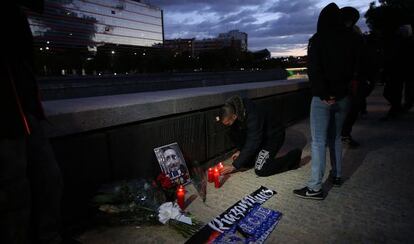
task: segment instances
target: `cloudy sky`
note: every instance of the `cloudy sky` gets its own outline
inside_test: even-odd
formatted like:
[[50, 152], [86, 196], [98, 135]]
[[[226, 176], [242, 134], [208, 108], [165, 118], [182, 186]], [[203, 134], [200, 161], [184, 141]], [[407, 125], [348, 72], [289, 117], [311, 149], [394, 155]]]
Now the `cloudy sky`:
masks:
[[[248, 44], [251, 51], [267, 48], [271, 51], [272, 56], [304, 55], [306, 52], [306, 42], [316, 29], [317, 18], [321, 9], [332, 1], [320, 0], [149, 0], [151, 4], [161, 7], [164, 11], [165, 35], [167, 39], [174, 38], [184, 38], [195, 37], [198, 39], [214, 37], [220, 33], [235, 29], [248, 33], [249, 37]], [[339, 7], [352, 6], [359, 9], [362, 17], [373, 0], [343, 0], [341, 1], [336, 1]], [[363, 31], [367, 30], [363, 16], [358, 23], [361, 27]]]

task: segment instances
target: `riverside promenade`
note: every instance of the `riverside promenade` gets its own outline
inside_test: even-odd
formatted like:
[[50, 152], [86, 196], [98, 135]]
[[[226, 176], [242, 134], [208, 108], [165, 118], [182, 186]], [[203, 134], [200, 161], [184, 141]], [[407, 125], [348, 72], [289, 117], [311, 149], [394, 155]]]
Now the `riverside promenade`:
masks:
[[[344, 184], [339, 188], [334, 188], [327, 182], [324, 187], [327, 195], [324, 201], [303, 200], [294, 196], [292, 190], [303, 186], [310, 176], [310, 143], [309, 120], [302, 120], [289, 127], [287, 133], [287, 142], [282, 153], [293, 147], [304, 147], [303, 164], [299, 169], [264, 178], [258, 177], [250, 170], [232, 175], [220, 189], [215, 189], [213, 184], [208, 184], [207, 199], [204, 204], [198, 196], [187, 209], [200, 220], [206, 223], [242, 198], [262, 185], [275, 190], [279, 193], [263, 205], [280, 211], [284, 214], [279, 224], [270, 236], [266, 243], [414, 243], [414, 125], [414, 110], [394, 121], [380, 122], [379, 118], [383, 116], [389, 108], [385, 100], [381, 95], [383, 87], [378, 87], [368, 100], [368, 114], [362, 119], [358, 120], [354, 128], [353, 136], [362, 146], [357, 149], [345, 149], [343, 170], [344, 174]], [[130, 226], [129, 227], [93, 228], [82, 234], [78, 239], [83, 243], [181, 243], [186, 240], [167, 227], [159, 226], [154, 227]], [[331, 168], [328, 160], [326, 172]]]

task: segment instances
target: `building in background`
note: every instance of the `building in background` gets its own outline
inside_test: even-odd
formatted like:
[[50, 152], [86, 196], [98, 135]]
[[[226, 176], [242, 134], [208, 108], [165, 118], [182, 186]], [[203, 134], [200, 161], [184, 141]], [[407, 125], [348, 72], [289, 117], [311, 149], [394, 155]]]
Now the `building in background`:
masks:
[[239, 52], [247, 52], [247, 34], [243, 32], [237, 30], [233, 30], [226, 33], [220, 33], [218, 37], [214, 38], [210, 38], [199, 40], [194, 39], [196, 38], [186, 39], [172, 39], [164, 41], [164, 48], [171, 50], [178, 55], [189, 53], [191, 57], [199, 56], [201, 53], [210, 51], [219, 50], [225, 48], [231, 48]]
[[184, 39], [178, 38], [180, 39], [175, 39], [165, 40], [163, 45], [165, 49], [171, 50], [174, 54], [175, 55], [187, 55], [194, 58], [194, 54], [195, 38]]
[[225, 48], [232, 48], [240, 52], [242, 51], [241, 44], [242, 43], [238, 40], [222, 38], [211, 38], [209, 39], [195, 40], [194, 44], [195, 46], [195, 55], [197, 56], [201, 53], [209, 51], [219, 50]]
[[139, 1], [125, 0], [46, 0], [43, 14], [28, 12], [29, 22], [34, 38], [38, 68], [38, 74], [42, 75], [89, 74], [96, 74], [104, 72], [111, 73], [122, 65], [117, 62], [124, 62], [125, 70], [133, 70], [133, 60], [146, 55], [146, 49], [156, 47], [163, 43], [164, 36], [163, 19], [163, 11], [159, 8]]
[[220, 33], [218, 37], [220, 39], [227, 39], [240, 41], [241, 48], [241, 52], [242, 51], [246, 52], [248, 49], [248, 34], [244, 32], [240, 32], [239, 30], [232, 30], [226, 33]]
[[269, 50], [267, 49], [264, 49], [260, 50], [252, 52], [253, 55], [255, 60], [267, 60], [271, 58], [271, 54]]

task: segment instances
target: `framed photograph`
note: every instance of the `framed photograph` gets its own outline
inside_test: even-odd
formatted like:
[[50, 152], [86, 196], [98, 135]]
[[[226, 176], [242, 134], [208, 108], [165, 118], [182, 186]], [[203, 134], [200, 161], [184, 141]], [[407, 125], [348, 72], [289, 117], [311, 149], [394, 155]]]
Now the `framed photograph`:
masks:
[[185, 185], [190, 183], [191, 181], [188, 169], [181, 151], [177, 143], [173, 143], [168, 145], [162, 146], [154, 149], [155, 154], [161, 168], [161, 171], [167, 175], [171, 180], [177, 184]]

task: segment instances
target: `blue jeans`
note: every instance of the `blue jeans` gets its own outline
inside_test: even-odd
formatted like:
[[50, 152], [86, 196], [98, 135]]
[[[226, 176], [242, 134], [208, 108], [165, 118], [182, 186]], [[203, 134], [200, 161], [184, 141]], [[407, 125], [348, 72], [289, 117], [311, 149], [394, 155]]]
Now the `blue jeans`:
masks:
[[344, 98], [331, 105], [326, 104], [318, 97], [312, 97], [310, 118], [312, 142], [311, 145], [311, 154], [312, 158], [311, 169], [311, 178], [307, 186], [314, 191], [320, 191], [322, 187], [322, 180], [324, 175], [326, 164], [326, 146], [329, 146], [331, 164], [332, 166], [332, 174], [337, 177], [341, 177], [342, 155], [342, 151], [341, 132], [345, 118], [346, 117], [349, 105], [349, 98]]

